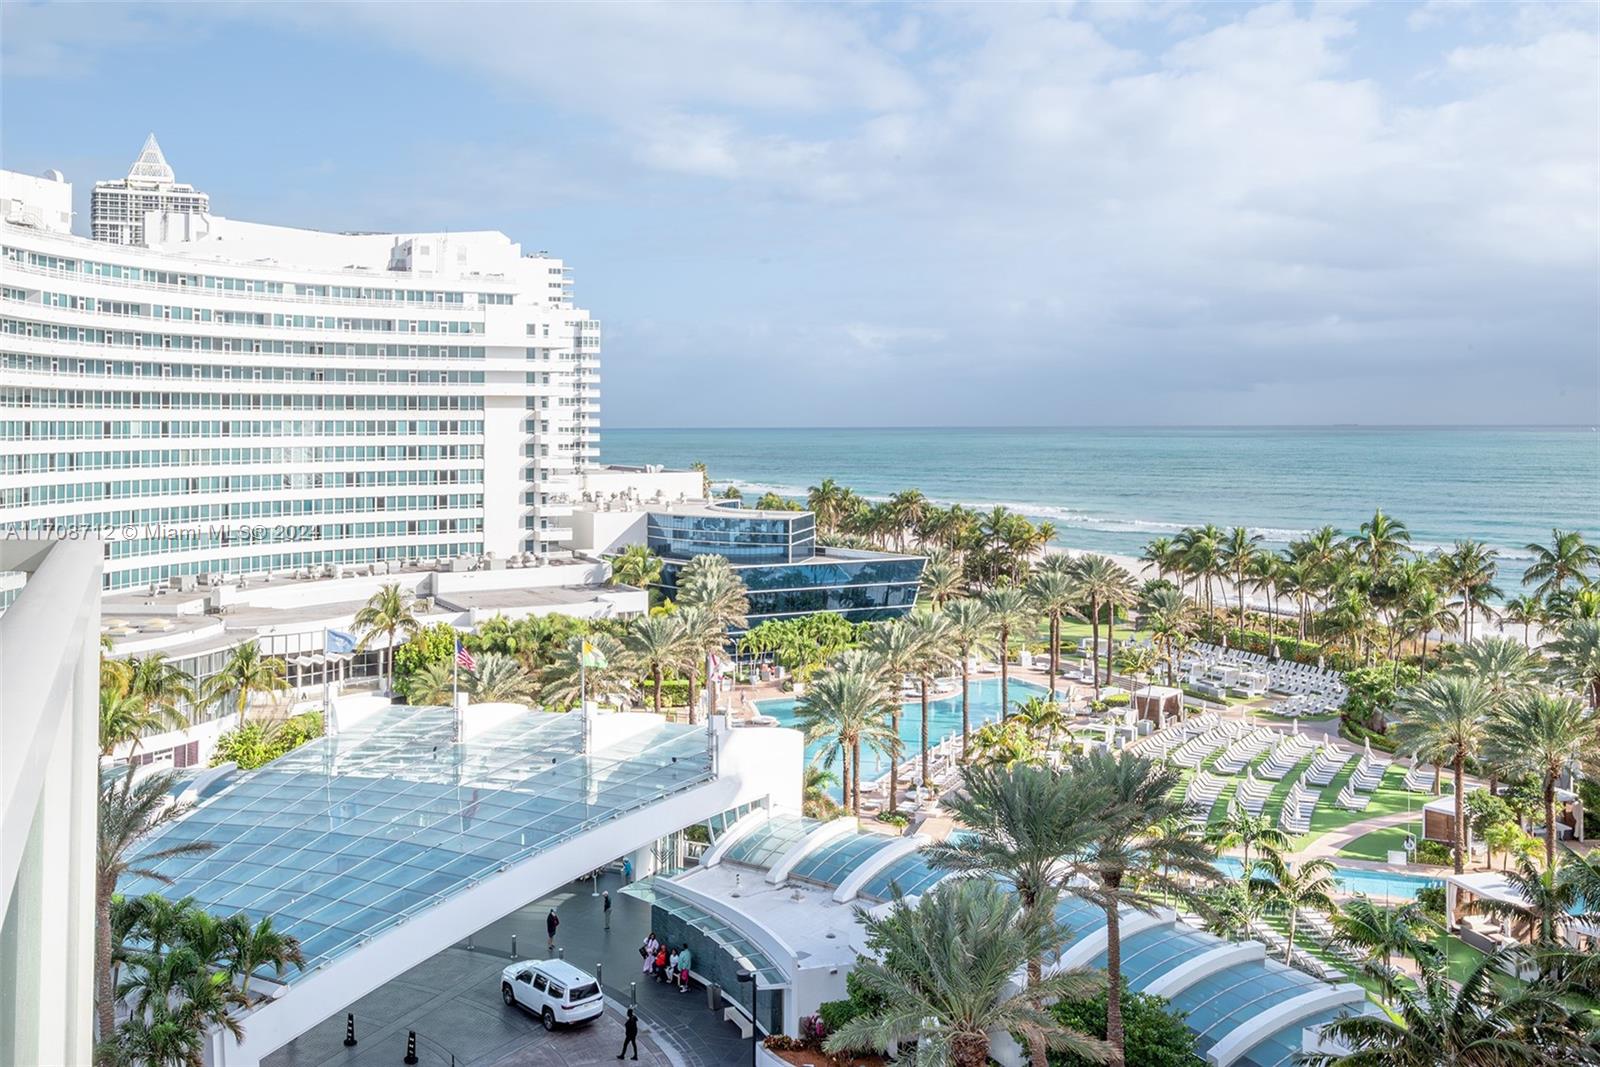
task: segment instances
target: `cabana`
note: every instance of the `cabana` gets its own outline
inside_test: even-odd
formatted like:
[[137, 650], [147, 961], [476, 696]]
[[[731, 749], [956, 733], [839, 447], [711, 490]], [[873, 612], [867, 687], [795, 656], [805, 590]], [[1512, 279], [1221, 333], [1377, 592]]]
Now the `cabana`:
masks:
[[1138, 718], [1153, 721], [1158, 728], [1181, 717], [1183, 695], [1181, 689], [1154, 685], [1147, 685], [1133, 692], [1132, 703]]
[[[1485, 952], [1531, 942], [1537, 936], [1536, 919], [1528, 912], [1528, 901], [1502, 871], [1482, 871], [1444, 876], [1446, 928], [1459, 934], [1464, 943]], [[1600, 924], [1575, 916], [1561, 925], [1561, 938], [1574, 950], [1592, 952], [1600, 948]], [[1517, 909], [1524, 914], [1495, 914], [1499, 907]]]

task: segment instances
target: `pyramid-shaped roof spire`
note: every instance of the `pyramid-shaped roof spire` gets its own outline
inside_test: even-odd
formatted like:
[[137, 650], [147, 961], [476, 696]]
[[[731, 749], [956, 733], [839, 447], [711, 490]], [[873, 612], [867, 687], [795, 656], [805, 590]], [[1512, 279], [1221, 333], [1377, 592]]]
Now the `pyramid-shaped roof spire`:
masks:
[[132, 180], [171, 184], [175, 182], [175, 174], [165, 158], [153, 132], [147, 138], [138, 157], [130, 169], [127, 179]]

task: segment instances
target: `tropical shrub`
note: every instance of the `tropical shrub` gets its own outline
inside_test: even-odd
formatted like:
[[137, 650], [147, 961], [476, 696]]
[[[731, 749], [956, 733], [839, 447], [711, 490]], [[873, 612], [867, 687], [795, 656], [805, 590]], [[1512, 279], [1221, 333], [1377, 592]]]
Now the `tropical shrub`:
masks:
[[[688, 679], [665, 679], [662, 686], [662, 701], [664, 706], [685, 706], [688, 702]], [[649, 705], [653, 703], [654, 681], [646, 678], [640, 684], [640, 697], [641, 703]]]
[[1358, 667], [1344, 673], [1344, 680], [1349, 689], [1343, 711], [1348, 722], [1361, 724], [1381, 733], [1388, 713], [1394, 704], [1398, 691], [1415, 685], [1421, 678], [1420, 670], [1412, 665], [1382, 662], [1372, 667]]
[[[1170, 1011], [1166, 999], [1132, 991], [1123, 986], [1122, 1013], [1125, 1032], [1125, 1063], [1142, 1067], [1201, 1067], [1205, 1062], [1195, 1051], [1196, 1036], [1185, 1023], [1181, 1014]], [[1094, 996], [1057, 1002], [1052, 1009], [1057, 1018], [1071, 1029], [1104, 1039], [1106, 1031], [1107, 992], [1103, 990]], [[1053, 1052], [1048, 1056], [1051, 1067], [1090, 1067], [1096, 1062], [1071, 1053]]]
[[233, 761], [241, 770], [255, 769], [322, 735], [326, 731], [323, 716], [319, 711], [302, 713], [274, 725], [257, 720], [223, 733], [218, 738], [211, 762], [211, 766]]
[[404, 691], [406, 682], [417, 672], [432, 664], [448, 664], [454, 654], [458, 631], [451, 624], [441, 622], [422, 628], [395, 652], [395, 672], [397, 690]]
[[1394, 739], [1382, 733], [1372, 730], [1357, 722], [1346, 719], [1340, 723], [1340, 735], [1346, 739], [1358, 744], [1368, 742], [1373, 748], [1391, 753], [1395, 752], [1397, 746]]
[[1444, 886], [1423, 886], [1417, 890], [1415, 899], [1419, 907], [1429, 916], [1433, 918], [1442, 925], [1445, 913], [1445, 900], [1446, 892]]
[[1315, 664], [1320, 656], [1326, 658], [1325, 647], [1319, 643], [1299, 640], [1293, 635], [1280, 632], [1273, 634], [1270, 639], [1267, 633], [1255, 630], [1240, 631], [1236, 626], [1226, 631], [1230, 647], [1241, 648], [1245, 651], [1268, 656], [1275, 644], [1280, 658], [1307, 664]]
[[1453, 851], [1450, 846], [1438, 841], [1423, 839], [1418, 842], [1414, 856], [1416, 863], [1444, 866], [1453, 865]]
[[895, 812], [883, 812], [877, 815], [877, 820], [883, 823], [899, 827], [906, 827], [909, 823], [909, 818], [906, 814], [897, 811]]

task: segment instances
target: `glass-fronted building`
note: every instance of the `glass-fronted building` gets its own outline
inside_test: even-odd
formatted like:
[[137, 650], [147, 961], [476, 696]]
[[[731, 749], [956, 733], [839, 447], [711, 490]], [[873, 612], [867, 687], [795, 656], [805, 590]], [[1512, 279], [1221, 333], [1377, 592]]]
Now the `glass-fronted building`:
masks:
[[818, 545], [813, 513], [744, 509], [731, 502], [725, 505], [688, 505], [647, 513], [646, 546], [665, 562], [659, 587], [665, 596], [676, 599], [681, 569], [696, 556], [715, 554], [728, 559], [745, 583], [749, 598], [748, 624], [752, 627], [771, 619], [791, 618], [824, 611], [839, 613], [854, 623], [907, 615], [915, 603], [925, 557]]

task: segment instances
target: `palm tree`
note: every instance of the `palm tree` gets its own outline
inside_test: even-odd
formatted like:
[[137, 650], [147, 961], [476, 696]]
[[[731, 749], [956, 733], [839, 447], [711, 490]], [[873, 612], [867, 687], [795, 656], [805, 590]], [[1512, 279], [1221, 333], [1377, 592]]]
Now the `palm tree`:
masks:
[[400, 683], [403, 694], [408, 702], [415, 706], [452, 706], [459, 680], [453, 659], [449, 662], [435, 662], [426, 664], [412, 673]]
[[175, 730], [188, 724], [178, 710], [181, 705], [195, 702], [194, 677], [168, 661], [165, 653], [153, 652], [146, 656], [129, 659], [130, 674], [128, 693], [141, 701], [147, 709], [154, 711]]
[[1532, 543], [1525, 546], [1535, 559], [1524, 572], [1522, 579], [1524, 585], [1536, 584], [1535, 591], [1541, 598], [1548, 600], [1557, 599], [1569, 582], [1586, 583], [1589, 570], [1600, 565], [1600, 547], [1588, 543], [1579, 531], [1564, 531], [1553, 528], [1550, 546]]
[[1412, 902], [1393, 907], [1376, 904], [1366, 895], [1358, 895], [1349, 900], [1331, 918], [1335, 933], [1332, 943], [1341, 948], [1358, 949], [1381, 962], [1383, 971], [1390, 974], [1392, 957], [1396, 954], [1410, 956], [1422, 964], [1430, 962], [1437, 953], [1432, 940], [1440, 930], [1418, 903]]
[[1427, 654], [1430, 635], [1435, 629], [1442, 635], [1454, 632], [1458, 626], [1456, 613], [1434, 587], [1430, 585], [1414, 591], [1401, 611], [1400, 619], [1411, 637], [1421, 639], [1420, 667], [1425, 672], [1427, 668]]
[[1005, 717], [1009, 708], [1009, 654], [1011, 637], [1014, 633], [1026, 630], [1034, 624], [1032, 605], [1025, 590], [1012, 584], [994, 588], [984, 594], [983, 603], [988, 613], [993, 631], [997, 637], [1001, 679], [1001, 718]]
[[476, 703], [531, 703], [535, 698], [536, 688], [534, 680], [514, 657], [493, 653], [487, 653], [477, 658], [475, 666], [463, 674], [463, 687]]
[[132, 742], [131, 756], [143, 736], [157, 732], [166, 725], [166, 720], [160, 714], [149, 708], [137, 697], [122, 694], [110, 689], [101, 689], [99, 695], [99, 742], [101, 755], [109, 758], [121, 744]]
[[930, 687], [935, 677], [952, 665], [953, 640], [949, 621], [941, 612], [916, 612], [903, 620], [910, 632], [917, 651], [910, 661], [911, 673], [917, 679], [920, 699], [921, 779], [923, 788], [931, 789], [933, 785], [929, 764], [930, 732]]
[[1057, 734], [1068, 724], [1068, 717], [1062, 710], [1061, 704], [1052, 698], [1034, 696], [1017, 704], [1015, 719], [1023, 724], [1036, 736], [1041, 735], [1046, 751], [1055, 751]]
[[282, 658], [262, 656], [257, 640], [250, 640], [235, 648], [220, 671], [204, 682], [199, 699], [201, 704], [209, 704], [233, 697], [239, 726], [243, 726], [246, 712], [254, 695], [281, 692], [289, 688], [284, 672], [284, 664]]
[[1390, 976], [1379, 976], [1389, 1008], [1381, 1013], [1349, 1015], [1329, 1022], [1323, 1030], [1324, 1036], [1352, 1051], [1307, 1054], [1302, 1062], [1312, 1067], [1482, 1067], [1583, 1062], [1586, 1054], [1581, 1033], [1554, 987], [1541, 984], [1508, 984], [1500, 979], [1509, 954], [1502, 952], [1477, 957], [1458, 985], [1440, 968], [1424, 968], [1418, 988], [1399, 984]]
[[1288, 927], [1284, 962], [1291, 965], [1298, 919], [1302, 909], [1328, 914], [1338, 910], [1332, 895], [1337, 891], [1336, 868], [1331, 861], [1319, 858], [1307, 859], [1297, 864], [1285, 859], [1281, 853], [1266, 847], [1258, 864], [1266, 877], [1252, 877], [1250, 883], [1251, 890], [1286, 913]]
[[1220, 547], [1220, 562], [1230, 573], [1239, 605], [1239, 627], [1242, 634], [1245, 628], [1245, 595], [1247, 580], [1260, 554], [1259, 546], [1263, 539], [1260, 535], [1253, 535], [1245, 527], [1233, 527]]
[[961, 594], [964, 582], [962, 569], [955, 559], [945, 555], [929, 558], [923, 570], [919, 589], [920, 597], [930, 603], [935, 610], [940, 609], [948, 602]]
[[863, 749], [899, 761], [899, 734], [888, 725], [885, 717], [895, 706], [887, 695], [879, 660], [866, 652], [855, 650], [842, 654], [829, 669], [817, 676], [808, 686], [796, 708], [797, 724], [809, 742], [826, 739], [832, 743], [819, 754], [824, 768], [831, 767], [837, 754], [844, 756], [843, 786], [848, 806], [853, 814], [860, 814], [861, 770]]
[[1177, 572], [1174, 541], [1171, 537], [1155, 537], [1146, 544], [1140, 557], [1141, 561], [1156, 567], [1157, 579], [1165, 579], [1168, 572]]
[[248, 916], [241, 913], [228, 920], [225, 928], [228, 941], [227, 952], [230, 972], [240, 980], [239, 992], [245, 1003], [249, 1003], [249, 983], [253, 974], [262, 967], [271, 967], [275, 976], [280, 978], [289, 965], [303, 970], [304, 958], [298, 939], [275, 929], [271, 916], [264, 916], [252, 925]]
[[[680, 605], [675, 612], [685, 633], [686, 678], [689, 720], [692, 724], [696, 721], [699, 698], [696, 682], [710, 669], [707, 661], [711, 655], [725, 648], [728, 641], [728, 624], [716, 613], [717, 605], [692, 603]], [[727, 579], [717, 578], [706, 583], [706, 587], [719, 586], [720, 592], [712, 591], [721, 596], [728, 588]], [[714, 710], [715, 698], [710, 701]]]
[[1152, 590], [1146, 601], [1142, 614], [1142, 622], [1151, 632], [1152, 640], [1163, 648], [1168, 686], [1175, 683], [1175, 650], [1187, 640], [1193, 629], [1192, 613], [1189, 602], [1180, 590], [1168, 587]]
[[354, 616], [354, 626], [364, 631], [356, 649], [364, 652], [380, 633], [386, 638], [386, 647], [382, 654], [389, 691], [394, 688], [394, 651], [397, 646], [396, 635], [403, 635], [408, 639], [420, 629], [420, 624], [413, 611], [414, 597], [410, 591], [402, 589], [398, 583], [385, 583]]
[[653, 591], [660, 584], [664, 562], [642, 543], [629, 546], [611, 560], [612, 568], [609, 583], [615, 585], [620, 584]]
[[1099, 978], [1081, 970], [1062, 970], [1034, 984], [1031, 996], [1014, 996], [1008, 979], [1016, 958], [1038, 958], [1068, 940], [1068, 934], [1048, 912], [1030, 911], [1000, 887], [982, 878], [942, 884], [912, 904], [900, 903], [880, 917], [859, 913], [875, 956], [859, 962], [852, 975], [876, 1007], [848, 1021], [825, 1040], [829, 1053], [888, 1048], [915, 1042], [918, 1062], [976, 1067], [989, 1063], [991, 1032], [1014, 1032], [1035, 1050], [1036, 1062], [1043, 1061], [1043, 1049], [1057, 1049], [1102, 1063], [1108, 1057], [1106, 1043], [1063, 1026], [1043, 1004], [1090, 995], [1099, 989]]
[[1466, 762], [1481, 753], [1494, 700], [1491, 691], [1475, 678], [1462, 675], [1434, 675], [1401, 694], [1397, 703], [1403, 717], [1394, 731], [1397, 748], [1427, 762], [1452, 767], [1454, 784], [1454, 805], [1453, 848], [1455, 873], [1462, 873], [1466, 846], [1466, 829], [1464, 813], [1464, 782]]
[[1108, 557], [1096, 554], [1085, 554], [1076, 560], [1080, 602], [1087, 601], [1093, 645], [1091, 660], [1096, 700], [1100, 695], [1101, 681], [1099, 675], [1099, 647], [1100, 618], [1103, 609], [1109, 607], [1105, 682], [1109, 684], [1111, 677], [1111, 649], [1114, 643], [1114, 624], [1117, 608], [1133, 602], [1132, 580], [1125, 570]]
[[1532, 774], [1542, 786], [1545, 824], [1544, 831], [1546, 867], [1554, 868], [1556, 840], [1555, 787], [1561, 776], [1593, 754], [1596, 735], [1596, 715], [1577, 698], [1530, 692], [1514, 697], [1491, 718], [1485, 740], [1485, 753], [1493, 764], [1510, 779]]
[[135, 782], [132, 766], [127, 773], [102, 785], [99, 793], [96, 862], [96, 935], [95, 958], [97, 1027], [101, 1042], [111, 1039], [115, 1025], [112, 973], [113, 953], [111, 910], [118, 882], [124, 874], [151, 878], [167, 885], [173, 880], [159, 870], [162, 860], [206, 852], [216, 847], [207, 841], [191, 841], [154, 849], [133, 858], [133, 850], [144, 838], [188, 812], [188, 804], [167, 803], [178, 776], [170, 773], [150, 775]]
[[726, 559], [716, 555], [703, 555], [694, 558], [681, 569], [677, 576], [678, 604], [682, 607], [696, 606], [701, 608], [725, 630], [745, 628], [748, 609], [748, 599], [744, 582]]
[[1247, 880], [1252, 876], [1250, 852], [1252, 846], [1258, 846], [1265, 852], [1270, 850], [1287, 851], [1291, 845], [1290, 839], [1271, 817], [1264, 815], [1253, 815], [1241, 807], [1230, 807], [1224, 819], [1210, 824], [1207, 829], [1211, 844], [1220, 851], [1237, 846], [1242, 847], [1242, 877]]
[[[573, 635], [557, 652], [554, 658], [539, 674], [537, 684], [540, 701], [547, 705], [576, 707], [587, 695], [626, 692], [634, 678], [619, 641], [602, 632], [596, 632]], [[584, 644], [589, 645], [599, 657], [600, 665], [585, 666]]]
[[694, 670], [698, 665], [691, 635], [685, 630], [681, 614], [639, 616], [631, 622], [623, 640], [625, 654], [633, 669], [649, 676], [653, 684], [652, 700], [655, 713], [662, 714], [662, 693], [666, 673], [681, 670]]
[[833, 533], [848, 510], [844, 505], [848, 496], [853, 496], [850, 490], [840, 485], [831, 477], [823, 480], [820, 486], [809, 487], [807, 494], [807, 508], [814, 513], [819, 534], [825, 535]]
[[1600, 708], [1600, 620], [1580, 619], [1567, 622], [1554, 638], [1543, 647], [1550, 657], [1549, 673], [1554, 680], [1583, 696], [1591, 707]]
[[1068, 561], [1068, 565], [1043, 566], [1033, 576], [1027, 589], [1036, 611], [1047, 617], [1049, 630], [1049, 685], [1051, 700], [1056, 696], [1056, 679], [1060, 672], [1061, 621], [1063, 616], [1076, 613], [1076, 606], [1081, 600], [1077, 581], [1067, 557], [1057, 555], [1050, 560]]
[[1406, 524], [1387, 515], [1380, 509], [1376, 510], [1372, 518], [1360, 524], [1358, 534], [1351, 537], [1348, 543], [1365, 566], [1374, 573], [1381, 571], [1398, 558], [1409, 546], [1411, 537]]
[[1535, 592], [1526, 595], [1511, 597], [1502, 605], [1501, 614], [1504, 621], [1522, 627], [1524, 631], [1524, 647], [1531, 650], [1531, 632], [1533, 628], [1548, 621], [1548, 617], [1543, 599]]
[[[1061, 859], [1088, 846], [1094, 819], [1103, 807], [1102, 797], [1055, 769], [1025, 762], [1010, 766], [996, 763], [971, 765], [965, 772], [964, 788], [945, 801], [950, 811], [969, 832], [926, 847], [924, 854], [927, 863], [963, 874], [982, 874], [1003, 878], [1014, 887], [1025, 910], [1031, 912], [1051, 908], [1072, 872]], [[1034, 986], [1042, 972], [1042, 955], [1027, 957], [1029, 984]]]
[[951, 603], [944, 611], [950, 625], [950, 642], [960, 655], [962, 732], [962, 761], [968, 758], [971, 732], [969, 709], [971, 659], [975, 655], [986, 655], [994, 632], [993, 618], [984, 602], [973, 598], [962, 598]]
[[1124, 1063], [1125, 1044], [1121, 1007], [1122, 996], [1120, 910], [1125, 905], [1148, 911], [1168, 895], [1186, 897], [1191, 892], [1172, 878], [1175, 873], [1207, 881], [1215, 880], [1214, 849], [1193, 839], [1151, 832], [1153, 828], [1181, 813], [1180, 772], [1127, 752], [1111, 753], [1097, 750], [1087, 755], [1073, 755], [1065, 772], [1087, 795], [1100, 803], [1100, 810], [1092, 819], [1092, 840], [1073, 857], [1076, 867], [1090, 879], [1088, 885], [1072, 884], [1067, 889], [1104, 909], [1106, 916], [1108, 1002], [1106, 1035], [1114, 1050], [1110, 1063]]
[[1440, 556], [1437, 565], [1444, 587], [1456, 596], [1462, 621], [1463, 640], [1471, 642], [1473, 618], [1481, 612], [1485, 618], [1493, 621], [1493, 601], [1500, 596], [1500, 591], [1493, 583], [1497, 568], [1496, 560], [1497, 552], [1480, 542], [1463, 540], [1455, 542], [1451, 551]]
[[1486, 912], [1502, 917], [1526, 919], [1530, 925], [1534, 945], [1546, 963], [1553, 961], [1557, 952], [1565, 945], [1564, 932], [1578, 921], [1578, 912], [1589, 906], [1581, 895], [1584, 879], [1564, 876], [1562, 870], [1550, 862], [1542, 869], [1528, 857], [1522, 857], [1515, 870], [1505, 872], [1504, 877], [1521, 901], [1516, 904], [1486, 898], [1479, 902]]
[[[899, 697], [900, 690], [906, 676], [915, 674], [922, 655], [921, 636], [908, 619], [903, 618], [890, 621], [874, 628], [868, 635], [867, 649], [878, 658], [879, 678], [890, 704], [890, 718], [892, 731], [899, 737], [902, 708]], [[899, 773], [897, 760], [891, 764], [889, 810], [898, 811]]]

